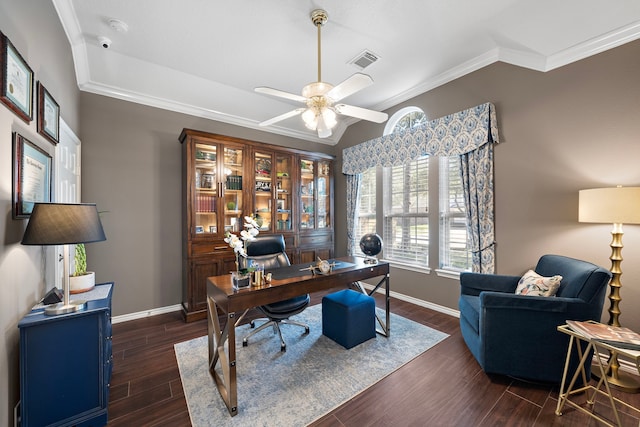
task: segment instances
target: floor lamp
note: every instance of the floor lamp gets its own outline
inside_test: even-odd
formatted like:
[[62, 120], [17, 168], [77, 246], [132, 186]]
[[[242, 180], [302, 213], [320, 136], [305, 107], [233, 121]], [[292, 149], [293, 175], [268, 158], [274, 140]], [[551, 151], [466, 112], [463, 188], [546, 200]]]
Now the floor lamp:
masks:
[[[630, 224], [640, 224], [640, 187], [619, 187], [579, 190], [579, 222], [594, 223], [612, 223], [613, 225], [610, 257], [612, 278], [610, 282], [610, 292], [609, 296], [610, 304], [608, 311], [610, 316], [608, 324], [614, 326], [620, 326], [619, 317], [621, 313], [619, 306], [621, 299], [620, 293], [621, 283], [620, 278], [622, 274], [621, 267], [623, 246], [622, 241], [623, 232], [622, 227], [623, 223]], [[615, 355], [610, 355], [611, 363], [608, 379], [609, 383], [624, 391], [631, 392], [640, 392], [640, 384], [630, 376], [619, 371], [619, 364]]]
[[69, 301], [69, 244], [88, 243], [106, 240], [103, 228], [95, 204], [35, 203], [21, 243], [25, 245], [63, 245], [63, 278], [64, 298], [63, 302], [45, 307], [45, 315], [55, 315], [69, 313], [82, 309], [86, 305], [85, 301]]

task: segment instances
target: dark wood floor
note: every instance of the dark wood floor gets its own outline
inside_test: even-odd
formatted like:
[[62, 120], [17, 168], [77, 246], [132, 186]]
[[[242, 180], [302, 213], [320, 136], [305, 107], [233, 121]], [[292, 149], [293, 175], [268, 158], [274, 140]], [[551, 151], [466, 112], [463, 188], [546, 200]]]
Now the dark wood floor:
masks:
[[[457, 318], [394, 299], [391, 303], [392, 312], [447, 333], [449, 337], [379, 382], [314, 423], [315, 427], [362, 426], [596, 426], [601, 424], [574, 409], [565, 408], [563, 416], [555, 416], [558, 392], [554, 387], [532, 384], [497, 376], [487, 376], [480, 368], [466, 347], [460, 334]], [[206, 320], [185, 324], [179, 312], [175, 312], [117, 324], [113, 328], [113, 348], [114, 362], [109, 405], [109, 426], [189, 426], [190, 422], [174, 351], [173, 344], [206, 334]], [[612, 420], [611, 407], [599, 396], [595, 406], [597, 412]], [[636, 406], [640, 406], [640, 394], [633, 395], [616, 392], [616, 396]], [[640, 421], [626, 411], [622, 416], [623, 426], [638, 426]], [[312, 304], [320, 302], [323, 293], [312, 295]]]

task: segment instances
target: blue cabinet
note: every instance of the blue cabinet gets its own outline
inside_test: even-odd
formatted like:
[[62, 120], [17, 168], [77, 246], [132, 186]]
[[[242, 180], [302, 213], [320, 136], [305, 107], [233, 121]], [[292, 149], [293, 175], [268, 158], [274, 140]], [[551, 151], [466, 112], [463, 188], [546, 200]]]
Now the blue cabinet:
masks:
[[106, 425], [109, 385], [112, 368], [112, 346], [111, 301], [114, 283], [105, 283], [86, 293], [73, 295], [71, 299], [87, 299], [87, 307], [83, 310], [72, 313], [54, 316], [44, 315], [42, 308], [34, 309], [19, 322], [20, 336], [20, 370], [21, 426], [75, 426], [94, 427]]

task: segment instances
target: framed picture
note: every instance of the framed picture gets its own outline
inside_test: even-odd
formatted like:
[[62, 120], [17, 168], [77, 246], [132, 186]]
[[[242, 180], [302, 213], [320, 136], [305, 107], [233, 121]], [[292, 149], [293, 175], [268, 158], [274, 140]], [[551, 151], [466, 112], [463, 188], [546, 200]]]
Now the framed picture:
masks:
[[38, 89], [38, 117], [37, 124], [38, 132], [55, 145], [59, 142], [59, 131], [60, 109], [58, 104], [39, 80], [37, 87]]
[[30, 123], [33, 117], [33, 83], [34, 73], [26, 62], [5, 35], [0, 32], [0, 66], [2, 74], [0, 81], [0, 101], [4, 104], [23, 120], [27, 123]]
[[14, 154], [13, 175], [13, 218], [16, 219], [29, 217], [36, 202], [51, 202], [51, 194], [52, 157], [43, 150], [19, 134], [14, 132], [13, 135], [13, 150]]
[[277, 199], [277, 210], [279, 211], [283, 211], [285, 208], [285, 200], [283, 199]]

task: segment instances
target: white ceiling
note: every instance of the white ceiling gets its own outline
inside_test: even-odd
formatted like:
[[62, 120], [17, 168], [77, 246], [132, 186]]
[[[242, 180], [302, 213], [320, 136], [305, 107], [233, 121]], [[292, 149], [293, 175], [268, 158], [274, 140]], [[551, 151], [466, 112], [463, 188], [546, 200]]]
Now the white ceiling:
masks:
[[[317, 78], [317, 31], [310, 19], [311, 11], [320, 7], [328, 12], [329, 19], [322, 29], [322, 79], [335, 85], [361, 69], [348, 63], [366, 48], [381, 58], [363, 71], [374, 79], [374, 84], [344, 100], [349, 104], [377, 110], [384, 110], [433, 88], [497, 61], [501, 61], [540, 71], [548, 71], [636, 39], [640, 37], [640, 0], [405, 0], [399, 1], [365, 0], [52, 0], [72, 47], [78, 84], [82, 90], [251, 128], [258, 128], [258, 123], [296, 108], [299, 104], [254, 93], [255, 86], [267, 86], [294, 93]], [[263, 130], [301, 139], [335, 145], [353, 119], [342, 117], [331, 138], [319, 140], [315, 132], [307, 130], [298, 115]], [[108, 24], [113, 17], [128, 24], [128, 32], [118, 32]], [[97, 40], [102, 35], [113, 41], [107, 50]]]

